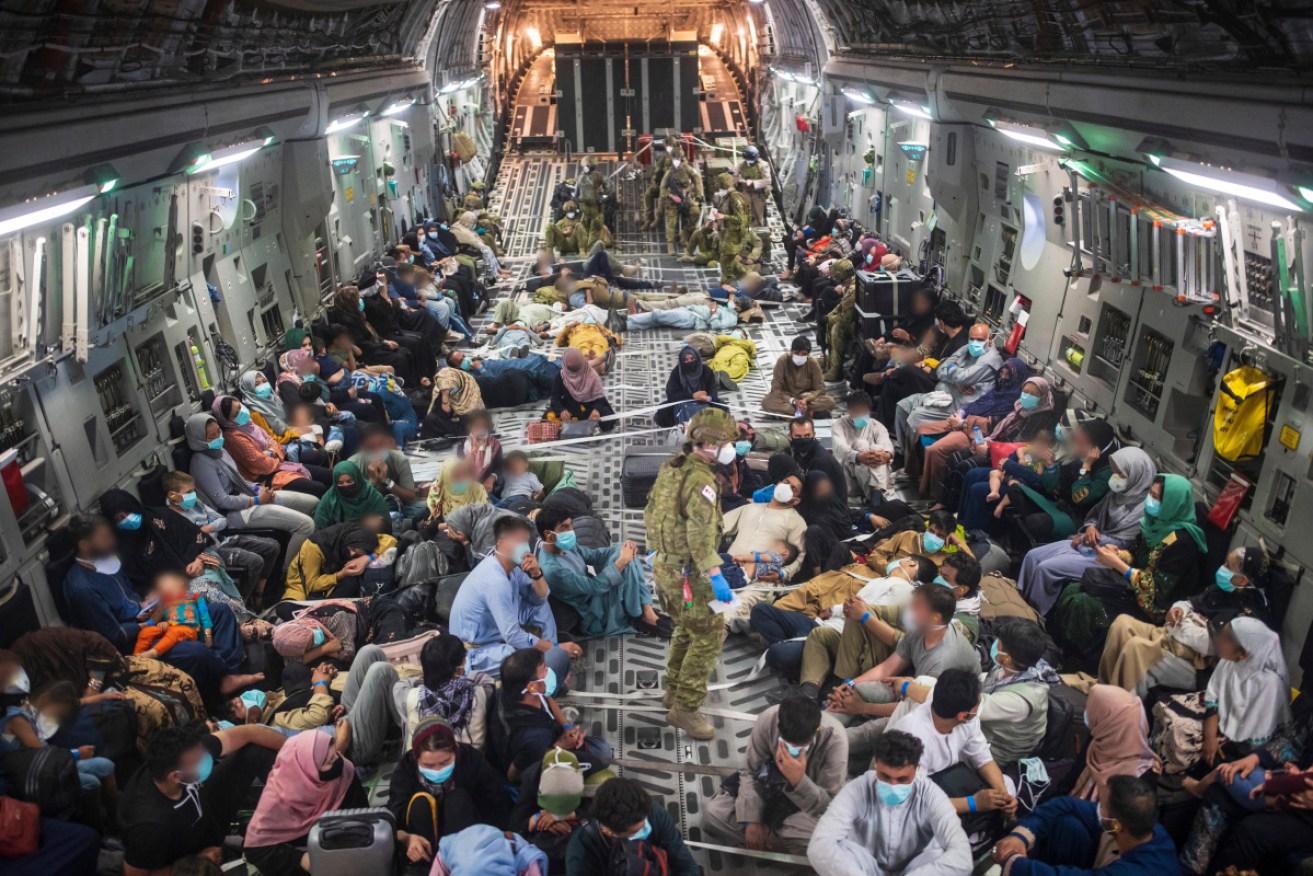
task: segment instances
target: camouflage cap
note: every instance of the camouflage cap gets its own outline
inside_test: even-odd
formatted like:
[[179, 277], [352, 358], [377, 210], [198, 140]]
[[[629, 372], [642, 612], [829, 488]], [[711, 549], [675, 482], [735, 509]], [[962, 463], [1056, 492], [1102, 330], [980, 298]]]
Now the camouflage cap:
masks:
[[715, 177], [715, 183], [718, 189], [725, 190], [732, 189], [734, 185], [734, 180], [732, 175], [723, 171]]
[[830, 277], [838, 282], [845, 282], [854, 275], [854, 269], [852, 263], [846, 259], [837, 260], [830, 266]]
[[689, 421], [686, 434], [694, 444], [702, 444], [721, 443], [736, 440], [738, 435], [738, 424], [730, 414], [720, 408], [708, 407], [697, 412]]
[[572, 212], [577, 212], [579, 208], [578, 204], [574, 200], [569, 200], [563, 206], [563, 211], [567, 213]]
[[477, 191], [482, 190], [486, 187], [486, 183], [482, 180], [474, 180], [471, 184], [471, 188]]

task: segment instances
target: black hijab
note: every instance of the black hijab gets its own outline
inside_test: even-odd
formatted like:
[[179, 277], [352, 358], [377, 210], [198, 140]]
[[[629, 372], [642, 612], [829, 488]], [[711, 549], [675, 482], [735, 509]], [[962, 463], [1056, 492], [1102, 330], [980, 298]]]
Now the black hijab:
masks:
[[[851, 520], [845, 500], [840, 496], [826, 473], [818, 469], [808, 472], [805, 478], [802, 499], [797, 509], [809, 526], [818, 525], [830, 529], [837, 538], [846, 537], [851, 529]], [[819, 489], [824, 484], [828, 484], [832, 487], [828, 498], [818, 498]]]
[[[120, 548], [119, 553], [124, 572], [135, 587], [143, 591], [151, 587], [156, 577], [164, 572], [181, 572], [205, 550], [209, 542], [208, 536], [197, 526], [181, 514], [168, 511], [157, 512], [147, 508], [134, 496], [121, 489], [112, 489], [105, 492], [100, 499], [101, 511], [114, 524]], [[137, 530], [126, 530], [118, 527], [114, 517], [121, 513], [141, 515], [142, 523]]]
[[309, 540], [320, 548], [323, 557], [322, 572], [327, 574], [340, 570], [351, 558], [348, 552], [352, 548], [367, 554], [376, 551], [378, 544], [378, 535], [367, 529], [359, 521], [350, 521], [329, 526], [311, 535]]
[[789, 476], [797, 477], [801, 482], [805, 479], [801, 468], [793, 457], [786, 453], [775, 453], [768, 460], [767, 476], [770, 483], [777, 484]]

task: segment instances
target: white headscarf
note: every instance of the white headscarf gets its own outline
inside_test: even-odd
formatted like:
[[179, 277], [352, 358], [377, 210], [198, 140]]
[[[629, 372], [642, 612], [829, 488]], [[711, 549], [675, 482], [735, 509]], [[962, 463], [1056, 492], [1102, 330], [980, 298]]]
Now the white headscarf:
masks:
[[1143, 514], [1143, 507], [1157, 474], [1155, 465], [1149, 455], [1139, 448], [1128, 447], [1119, 449], [1112, 454], [1111, 460], [1126, 479], [1128, 487], [1121, 493], [1109, 492], [1092, 510], [1086, 523], [1093, 523], [1101, 535], [1123, 543], [1130, 543], [1139, 531], [1139, 521]]
[[1239, 617], [1230, 622], [1231, 633], [1247, 655], [1240, 661], [1221, 660], [1207, 687], [1206, 702], [1217, 704], [1220, 731], [1228, 740], [1258, 744], [1268, 740], [1282, 724], [1290, 719], [1290, 687], [1286, 663], [1282, 654], [1278, 635], [1262, 622], [1252, 617]]

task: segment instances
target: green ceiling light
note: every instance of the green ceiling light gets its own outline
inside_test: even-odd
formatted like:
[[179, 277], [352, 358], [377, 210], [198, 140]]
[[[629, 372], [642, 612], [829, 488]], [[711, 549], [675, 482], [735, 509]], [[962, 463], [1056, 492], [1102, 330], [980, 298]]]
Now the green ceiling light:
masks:
[[86, 181], [90, 184], [95, 185], [100, 194], [105, 194], [115, 189], [121, 180], [116, 170], [109, 164], [102, 164], [90, 168], [86, 174]]

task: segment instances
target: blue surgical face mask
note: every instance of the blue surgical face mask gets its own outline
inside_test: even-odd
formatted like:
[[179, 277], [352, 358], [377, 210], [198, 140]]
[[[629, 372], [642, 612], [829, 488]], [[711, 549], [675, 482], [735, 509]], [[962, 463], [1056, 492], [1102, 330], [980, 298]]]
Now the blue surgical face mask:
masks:
[[1234, 582], [1235, 573], [1225, 566], [1220, 566], [1215, 574], [1215, 582], [1219, 589], [1225, 592], [1232, 592], [1238, 587]]
[[118, 521], [116, 525], [120, 530], [129, 531], [135, 531], [140, 529], [142, 525], [142, 515], [138, 513], [131, 513]]
[[423, 767], [419, 767], [419, 771], [425, 780], [432, 784], [441, 785], [450, 779], [454, 772], [455, 762], [454, 760], [446, 766], [438, 770], [434, 770]]
[[358, 299], [358, 310], [362, 312], [365, 308], [363, 299]]
[[575, 531], [557, 532], [556, 539], [556, 548], [563, 550], [571, 550], [576, 546], [577, 538]]
[[901, 560], [893, 560], [888, 563], [885, 570], [885, 576], [887, 577], [893, 574], [894, 571], [900, 567]]
[[207, 447], [212, 450], [220, 450], [224, 445], [224, 438], [222, 435], [207, 442]]
[[628, 839], [636, 841], [646, 840], [650, 837], [652, 830], [649, 819], [645, 819], [642, 827]]
[[262, 709], [267, 705], [267, 695], [264, 691], [258, 690], [249, 690], [241, 694], [240, 700], [249, 708], [252, 707]]
[[1024, 410], [1033, 410], [1038, 407], [1040, 401], [1039, 396], [1023, 391], [1019, 397], [1020, 406]]
[[[557, 677], [552, 667], [546, 666], [546, 675], [541, 680], [544, 686], [543, 695], [548, 697], [553, 696], [556, 691], [558, 682]], [[525, 693], [530, 692], [526, 689]]]
[[314, 646], [317, 647], [323, 645], [326, 640], [326, 634], [324, 630], [319, 628], [315, 628], [312, 633], [312, 641]]
[[1145, 514], [1150, 517], [1158, 517], [1161, 510], [1161, 501], [1151, 496], [1145, 498], [1144, 509]]
[[303, 381], [309, 383], [313, 383], [317, 381], [317, 375], [313, 374], [308, 374], [303, 377]]
[[207, 751], [205, 751], [198, 762], [195, 771], [195, 778], [191, 781], [182, 783], [189, 785], [203, 783], [208, 779], [212, 771], [214, 763], [213, 756]]
[[909, 797], [914, 786], [914, 783], [895, 785], [877, 779], [877, 794], [880, 801], [887, 806], [898, 806], [904, 803]]
[[240, 407], [233, 421], [239, 426], [245, 426], [251, 422], [251, 416], [248, 410], [244, 407]]
[[236, 726], [234, 723], [226, 720], [220, 720], [216, 722], [219, 729], [221, 730], [230, 729]]
[[997, 639], [992, 643], [990, 650], [990, 655], [991, 659], [996, 666], [1000, 665], [998, 660], [999, 642]]
[[759, 504], [765, 504], [770, 502], [773, 496], [775, 485], [770, 484], [757, 489], [753, 492], [752, 497], [753, 502]]
[[1067, 430], [1061, 423], [1055, 425], [1054, 432], [1055, 441], [1060, 442], [1061, 443], [1068, 439]]
[[946, 587], [951, 588], [954, 586], [949, 582], [941, 575], [937, 575], [932, 581], [931, 583]]
[[259, 398], [266, 399], [271, 398], [273, 391], [273, 387], [267, 383], [258, 385], [255, 389], [255, 393]]
[[455, 481], [450, 484], [450, 491], [455, 495], [460, 495], [465, 493], [470, 485], [465, 481]]
[[945, 546], [945, 539], [932, 532], [927, 530], [923, 535], [923, 546], [924, 550], [930, 553], [937, 553]]
[[198, 498], [195, 490], [182, 495], [180, 502], [180, 506], [184, 509], [190, 509], [196, 505]]
[[735, 444], [735, 451], [737, 456], [742, 457], [746, 456], [752, 450], [752, 442], [744, 440], [746, 441], [737, 441]]
[[974, 357], [978, 357], [983, 355], [986, 349], [986, 342], [978, 340], [969, 340], [967, 345], [969, 354]]
[[781, 736], [777, 737], [779, 743], [784, 745], [786, 750], [790, 756], [796, 758], [800, 757], [805, 750], [810, 747], [807, 745], [794, 745], [790, 743]]
[[516, 544], [512, 551], [512, 560], [517, 566], [530, 551], [529, 543], [525, 542], [521, 542]]
[[859, 430], [863, 429], [868, 425], [870, 421], [869, 417], [864, 416], [860, 417], [852, 417], [852, 423], [855, 428]]

